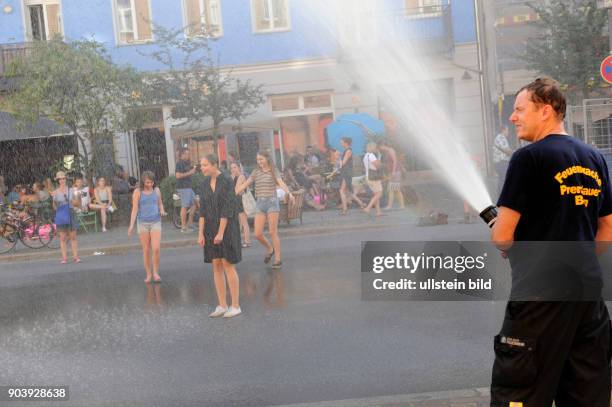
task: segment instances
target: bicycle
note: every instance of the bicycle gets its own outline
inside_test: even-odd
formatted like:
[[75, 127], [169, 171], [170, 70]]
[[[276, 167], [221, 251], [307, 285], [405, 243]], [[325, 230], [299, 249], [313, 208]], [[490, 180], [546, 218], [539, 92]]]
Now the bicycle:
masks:
[[177, 229], [181, 229], [182, 225], [181, 218], [181, 200], [179, 195], [176, 191], [173, 195], [172, 200], [173, 198], [172, 218], [173, 224]]
[[[178, 229], [182, 229], [181, 214], [181, 201], [180, 196], [177, 191], [172, 196], [173, 201], [172, 216], [173, 225]], [[198, 217], [199, 199], [200, 201], [199, 195], [195, 195], [195, 202], [196, 202], [194, 210], [195, 211], [194, 216], [194, 224]], [[189, 216], [189, 211], [186, 215]]]
[[[56, 234], [56, 229], [54, 224], [50, 221], [44, 219], [36, 214], [27, 214], [30, 208], [26, 207], [24, 212], [20, 212], [9, 206], [7, 209], [0, 212], [0, 254], [5, 253], [11, 250], [16, 246], [17, 240], [21, 241], [27, 248], [38, 249], [48, 246], [53, 240]], [[5, 206], [0, 204], [0, 209]]]

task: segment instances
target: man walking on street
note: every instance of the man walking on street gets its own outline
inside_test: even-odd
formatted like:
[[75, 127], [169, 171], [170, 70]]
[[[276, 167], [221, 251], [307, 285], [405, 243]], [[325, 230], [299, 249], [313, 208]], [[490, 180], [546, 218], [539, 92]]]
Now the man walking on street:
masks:
[[[193, 225], [193, 219], [196, 206], [195, 194], [192, 188], [192, 184], [191, 177], [197, 172], [197, 166], [192, 166], [190, 161], [189, 150], [183, 147], [179, 151], [179, 160], [176, 165], [176, 186], [181, 202], [181, 210], [180, 214], [181, 218], [181, 230], [183, 233], [187, 232], [187, 228], [195, 229]], [[187, 221], [187, 214], [189, 215], [188, 222]]]
[[[522, 240], [538, 248], [537, 241], [571, 243], [571, 248], [590, 241], [612, 242], [612, 196], [607, 166], [601, 153], [566, 133], [563, 124], [566, 108], [566, 101], [556, 81], [545, 78], [536, 80], [519, 91], [510, 120], [516, 127], [518, 138], [532, 143], [514, 152], [510, 161], [503, 188], [498, 202], [499, 214], [492, 231], [492, 240], [510, 259], [513, 277], [511, 298], [507, 305], [501, 331], [494, 340], [495, 360], [493, 367], [491, 391], [491, 406], [548, 407], [555, 401], [557, 407], [609, 407], [611, 387], [610, 366], [610, 322], [607, 308], [601, 297], [601, 284], [585, 299], [583, 284], [581, 301], [567, 300], [563, 297], [554, 301], [536, 294], [525, 301], [517, 301], [517, 293], [533, 291], [533, 278], [542, 278], [545, 269], [550, 269], [557, 278], [547, 279], [548, 286], [563, 284], [563, 262], [538, 263], [541, 268], [533, 269], [535, 276], [521, 279], [515, 266], [522, 261], [516, 254]], [[590, 266], [575, 269], [577, 280], [583, 283], [594, 276], [601, 283], [602, 271], [597, 261]]]

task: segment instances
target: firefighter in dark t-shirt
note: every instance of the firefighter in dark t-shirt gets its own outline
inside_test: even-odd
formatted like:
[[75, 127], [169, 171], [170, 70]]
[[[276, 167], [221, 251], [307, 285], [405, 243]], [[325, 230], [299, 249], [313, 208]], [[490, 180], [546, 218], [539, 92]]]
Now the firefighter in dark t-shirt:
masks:
[[[510, 121], [515, 125], [518, 138], [532, 143], [515, 152], [511, 158], [505, 182], [498, 202], [499, 214], [492, 231], [492, 240], [510, 259], [513, 280], [511, 298], [507, 305], [501, 332], [494, 339], [495, 360], [492, 373], [491, 406], [548, 407], [555, 401], [557, 407], [608, 407], [610, 403], [610, 322], [607, 308], [601, 297], [601, 285], [593, 284], [588, 297], [549, 298], [532, 294], [534, 285], [529, 279], [517, 278], [516, 265], [522, 263], [515, 252], [524, 242], [531, 241], [532, 248], [543, 242], [557, 242], [574, 246], [591, 242], [607, 242], [612, 240], [612, 196], [606, 162], [597, 150], [566, 134], [563, 123], [567, 103], [556, 82], [544, 77], [533, 82], [518, 92]], [[554, 267], [540, 267], [530, 274], [538, 279], [537, 272], [544, 268], [552, 269], [551, 287], [565, 274], [557, 273], [555, 261], [546, 261]], [[596, 260], [589, 270], [591, 281], [601, 281], [601, 268]], [[588, 281], [585, 276], [577, 275], [577, 281]], [[527, 300], [516, 301], [523, 294]], [[538, 302], [529, 298], [544, 298]]]

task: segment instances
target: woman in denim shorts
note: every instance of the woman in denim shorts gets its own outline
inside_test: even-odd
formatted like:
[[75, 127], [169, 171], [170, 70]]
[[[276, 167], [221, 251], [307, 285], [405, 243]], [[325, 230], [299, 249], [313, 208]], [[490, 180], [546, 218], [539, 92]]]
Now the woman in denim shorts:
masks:
[[166, 216], [159, 188], [155, 187], [154, 174], [148, 170], [142, 173], [139, 187], [134, 191], [130, 224], [128, 231], [128, 237], [132, 234], [134, 225], [137, 220], [137, 228], [143, 252], [143, 257], [146, 276], [145, 283], [160, 283], [161, 279], [158, 272], [159, 266], [161, 235], [161, 216]]
[[[246, 181], [236, 186], [236, 193], [239, 194], [255, 182], [256, 212], [254, 226], [254, 232], [255, 236], [266, 249], [267, 253], [264, 259], [264, 263], [269, 263], [273, 256], [276, 259], [271, 268], [277, 269], [281, 267], [281, 251], [280, 240], [278, 236], [278, 222], [280, 206], [276, 191], [277, 186], [287, 193], [291, 202], [294, 203], [295, 199], [287, 186], [283, 181], [279, 172], [273, 165], [270, 153], [266, 151], [259, 151], [257, 155], [257, 162], [258, 166]], [[267, 219], [270, 236], [272, 243], [267, 240], [263, 233], [266, 221]]]

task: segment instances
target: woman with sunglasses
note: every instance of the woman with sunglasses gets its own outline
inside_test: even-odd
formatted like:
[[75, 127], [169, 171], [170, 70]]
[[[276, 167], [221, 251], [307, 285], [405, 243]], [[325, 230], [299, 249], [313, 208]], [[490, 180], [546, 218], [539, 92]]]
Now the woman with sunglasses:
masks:
[[73, 189], [69, 188], [68, 189], [66, 175], [63, 171], [58, 171], [55, 178], [58, 183], [58, 187], [53, 193], [53, 207], [56, 211], [55, 224], [59, 232], [61, 256], [62, 254], [61, 264], [67, 264], [67, 240], [70, 239], [73, 259], [74, 263], [80, 263], [81, 261], [78, 255], [78, 246], [77, 239], [78, 221], [73, 208], [79, 206], [81, 197], [75, 194]]

